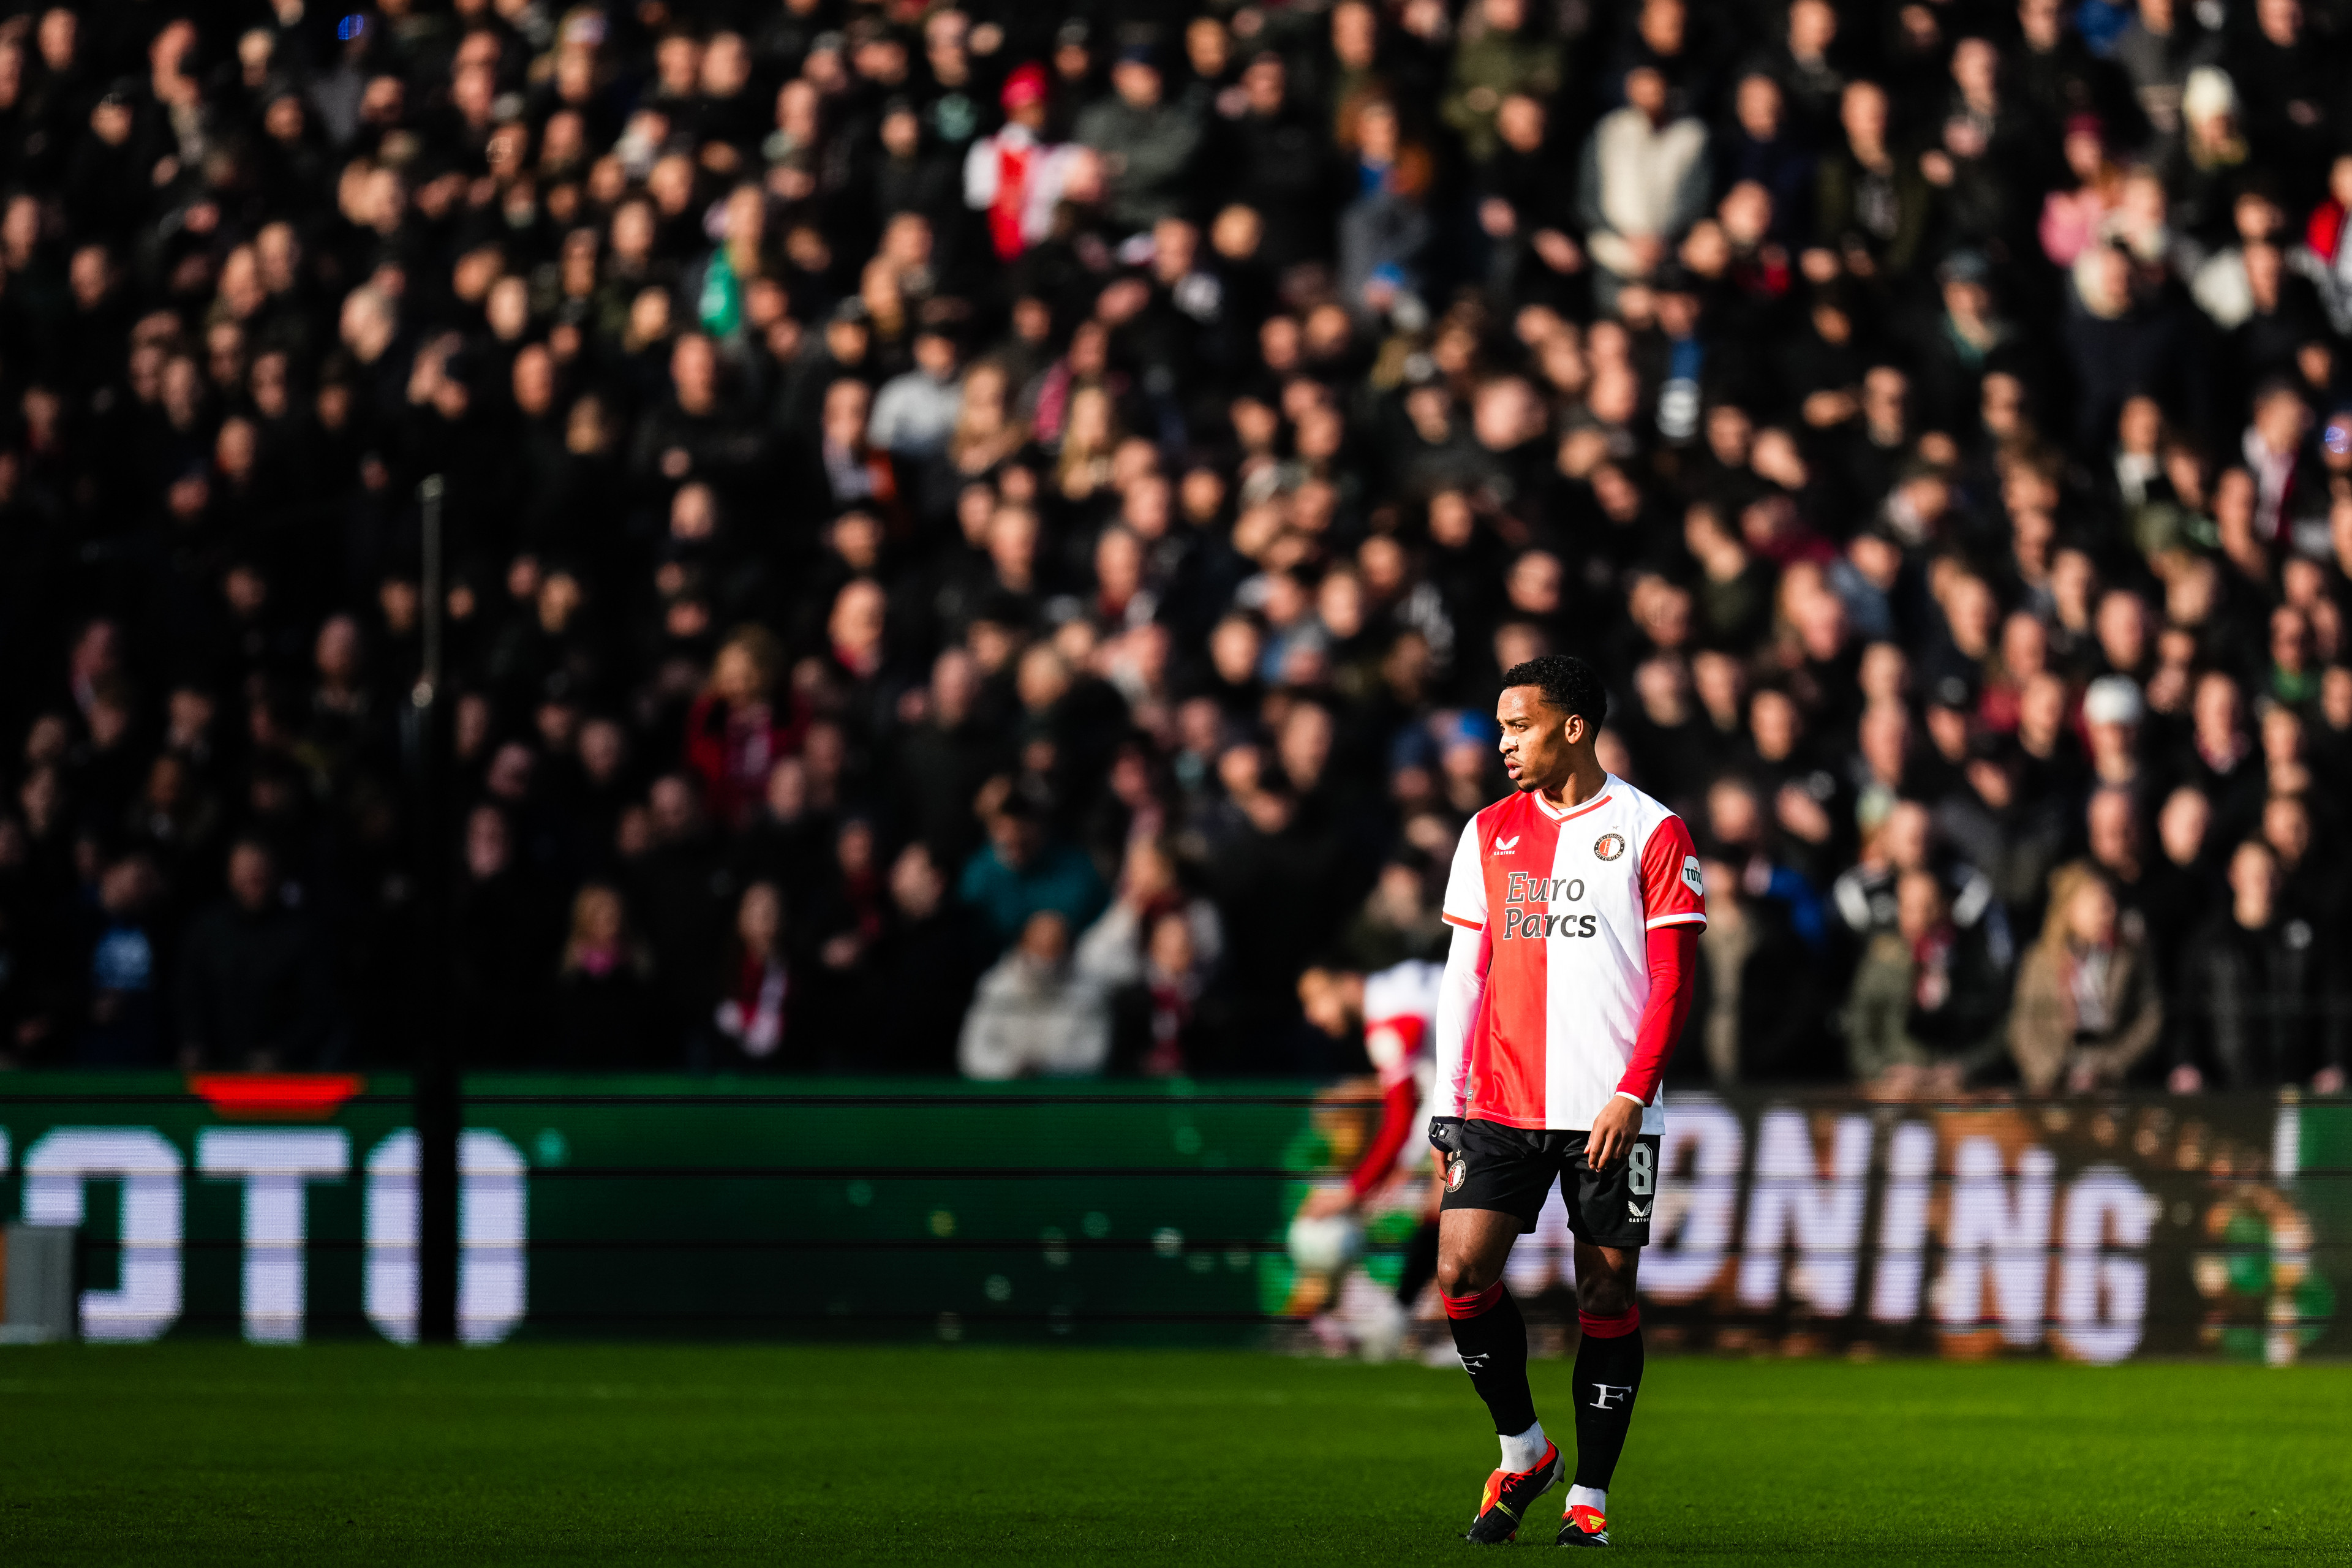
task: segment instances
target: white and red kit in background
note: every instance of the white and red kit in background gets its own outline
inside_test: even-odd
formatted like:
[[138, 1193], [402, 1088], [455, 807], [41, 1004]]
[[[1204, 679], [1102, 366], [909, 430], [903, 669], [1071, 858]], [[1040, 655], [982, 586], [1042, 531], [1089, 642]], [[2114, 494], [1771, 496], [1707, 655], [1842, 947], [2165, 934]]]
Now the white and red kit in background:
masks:
[[1383, 1100], [1376, 1132], [1349, 1179], [1351, 1191], [1360, 1199], [1393, 1172], [1427, 1164], [1431, 1152], [1425, 1139], [1416, 1135], [1433, 1112], [1426, 1107], [1434, 1086], [1433, 1052], [1436, 1011], [1444, 966], [1431, 962], [1407, 961], [1365, 976], [1363, 1007], [1366, 1051], [1379, 1076]]

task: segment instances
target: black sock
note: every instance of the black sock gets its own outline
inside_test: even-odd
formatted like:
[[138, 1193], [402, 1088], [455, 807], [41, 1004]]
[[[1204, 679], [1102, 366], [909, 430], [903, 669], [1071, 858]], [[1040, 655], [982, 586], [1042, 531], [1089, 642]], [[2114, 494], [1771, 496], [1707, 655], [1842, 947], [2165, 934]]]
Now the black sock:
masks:
[[1525, 1321], [1516, 1302], [1500, 1280], [1485, 1291], [1465, 1298], [1444, 1297], [1454, 1341], [1475, 1387], [1490, 1410], [1498, 1435], [1514, 1437], [1535, 1424], [1536, 1416], [1527, 1373], [1528, 1345]]
[[1396, 1293], [1397, 1300], [1409, 1310], [1415, 1305], [1423, 1289], [1435, 1273], [1438, 1252], [1439, 1226], [1433, 1219], [1417, 1226], [1403, 1254], [1402, 1273]]
[[1631, 1308], [1622, 1316], [1605, 1318], [1580, 1312], [1583, 1332], [1574, 1363], [1574, 1377], [1577, 1453], [1574, 1485], [1605, 1490], [1613, 1474], [1628, 1432], [1644, 1362], [1638, 1308]]

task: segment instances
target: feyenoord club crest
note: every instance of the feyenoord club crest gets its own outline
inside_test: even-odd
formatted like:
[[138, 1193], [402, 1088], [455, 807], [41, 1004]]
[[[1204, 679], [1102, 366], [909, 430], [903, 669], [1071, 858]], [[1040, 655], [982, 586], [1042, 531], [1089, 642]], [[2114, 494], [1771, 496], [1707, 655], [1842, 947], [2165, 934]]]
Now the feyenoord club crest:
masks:
[[1459, 1190], [1466, 1178], [1466, 1158], [1461, 1155], [1454, 1155], [1447, 1158], [1444, 1180], [1448, 1191]]
[[1594, 853], [1599, 859], [1605, 862], [1612, 861], [1620, 858], [1625, 851], [1627, 842], [1621, 834], [1611, 832], [1601, 836], [1594, 844]]

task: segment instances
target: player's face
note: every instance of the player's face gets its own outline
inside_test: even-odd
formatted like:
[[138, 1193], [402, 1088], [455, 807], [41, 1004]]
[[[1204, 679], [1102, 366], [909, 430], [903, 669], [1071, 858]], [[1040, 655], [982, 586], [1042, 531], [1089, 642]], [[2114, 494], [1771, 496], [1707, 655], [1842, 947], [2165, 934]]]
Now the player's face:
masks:
[[1570, 773], [1570, 749], [1584, 729], [1582, 720], [1561, 713], [1544, 700], [1540, 688], [1528, 686], [1507, 688], [1498, 699], [1496, 717], [1501, 732], [1499, 746], [1505, 769], [1514, 786], [1522, 792], [1556, 787]]

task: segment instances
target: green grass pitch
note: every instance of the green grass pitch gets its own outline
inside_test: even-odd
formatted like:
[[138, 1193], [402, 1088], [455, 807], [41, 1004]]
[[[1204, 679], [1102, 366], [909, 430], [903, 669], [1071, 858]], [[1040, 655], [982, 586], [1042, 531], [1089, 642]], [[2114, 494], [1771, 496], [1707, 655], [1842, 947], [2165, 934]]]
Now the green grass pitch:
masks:
[[[0, 1351], [0, 1561], [12, 1564], [1027, 1563], [1454, 1563], [1479, 1553], [1459, 1541], [1495, 1444], [1459, 1371], [1305, 1361], [1225, 1352], [845, 1348], [516, 1346], [478, 1352], [332, 1345], [276, 1350], [203, 1343]], [[1660, 1358], [1651, 1363], [1611, 1510], [1620, 1548], [1641, 1563], [2352, 1562], [2352, 1368], [1814, 1363]], [[1539, 1408], [1568, 1436], [1568, 1365], [1535, 1365]], [[1558, 1492], [1514, 1553], [1552, 1554]]]

